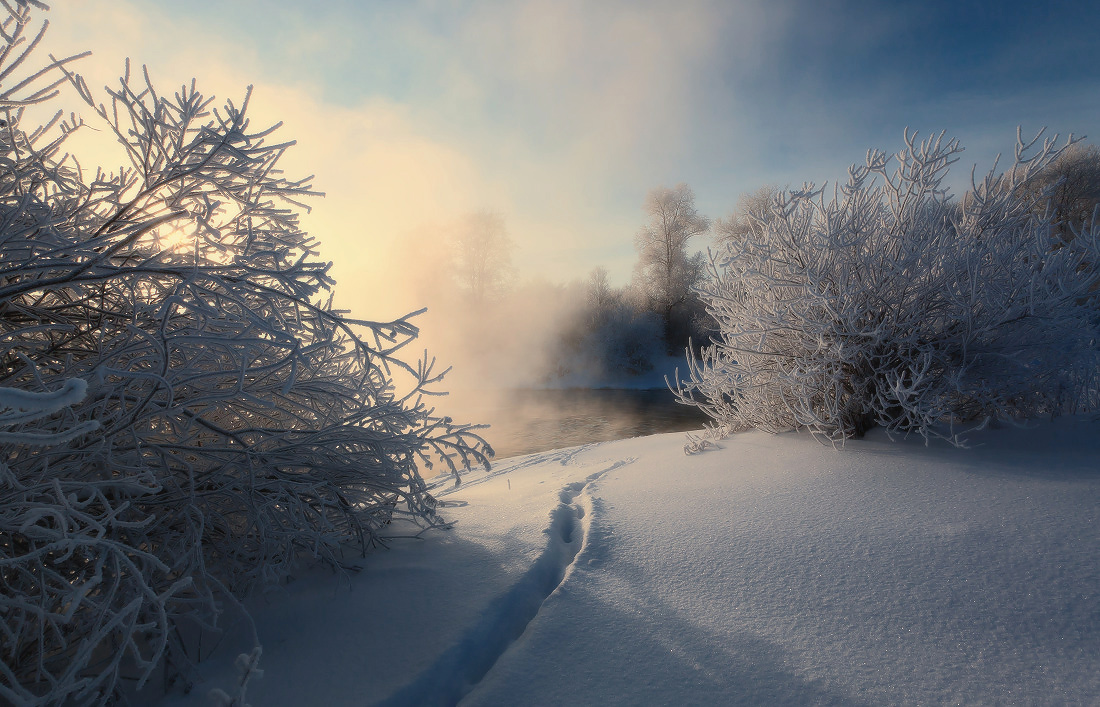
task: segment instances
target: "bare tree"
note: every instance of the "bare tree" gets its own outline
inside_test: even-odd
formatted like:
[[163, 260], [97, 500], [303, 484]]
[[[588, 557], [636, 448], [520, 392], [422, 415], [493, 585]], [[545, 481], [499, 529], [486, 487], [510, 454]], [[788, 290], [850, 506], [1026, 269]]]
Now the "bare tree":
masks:
[[613, 291], [609, 279], [609, 274], [606, 268], [600, 266], [590, 271], [586, 294], [587, 306], [591, 312], [598, 313], [606, 310], [612, 305]]
[[713, 227], [719, 243], [743, 238], [758, 231], [762, 226], [773, 218], [772, 209], [780, 190], [776, 185], [764, 185], [753, 192], [742, 194], [738, 199], [735, 209], [727, 219], [718, 219]]
[[513, 245], [501, 215], [487, 210], [482, 210], [465, 217], [458, 230], [455, 243], [457, 280], [468, 293], [475, 304], [480, 304], [501, 294], [509, 281], [512, 273], [511, 253]]
[[635, 273], [635, 283], [646, 299], [649, 307], [660, 315], [664, 323], [666, 340], [670, 347], [674, 346], [673, 325], [675, 309], [686, 304], [691, 296], [692, 289], [704, 271], [702, 255], [690, 256], [687, 247], [691, 239], [707, 232], [710, 226], [709, 219], [699, 214], [695, 206], [694, 194], [687, 184], [682, 183], [673, 188], [662, 187], [650, 190], [643, 207], [650, 221], [635, 237], [635, 245], [639, 258]]

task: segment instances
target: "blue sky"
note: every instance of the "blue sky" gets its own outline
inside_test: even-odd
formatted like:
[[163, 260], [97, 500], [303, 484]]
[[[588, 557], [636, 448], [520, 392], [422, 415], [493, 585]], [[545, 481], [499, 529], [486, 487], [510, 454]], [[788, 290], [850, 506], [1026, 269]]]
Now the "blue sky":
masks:
[[[301, 146], [289, 166], [316, 174], [316, 187], [328, 193], [309, 221], [344, 282], [380, 270], [403, 241], [425, 239], [465, 212], [486, 207], [503, 213], [516, 243], [520, 274], [563, 280], [604, 264], [618, 283], [628, 280], [633, 259], [632, 238], [644, 219], [640, 206], [648, 189], [685, 181], [693, 187], [701, 211], [714, 218], [727, 215], [741, 193], [765, 183], [794, 186], [839, 178], [872, 147], [897, 151], [904, 126], [959, 137], [967, 151], [952, 173], [952, 184], [965, 185], [972, 164], [986, 171], [997, 152], [1011, 152], [1016, 126], [1100, 137], [1100, 4], [1044, 2], [678, 2], [547, 0], [512, 2], [394, 1], [305, 3], [270, 0], [117, 1], [73, 0], [51, 12], [57, 46], [96, 52], [84, 72], [105, 83], [127, 53], [167, 84], [192, 77], [221, 97], [238, 96], [248, 82], [256, 85], [258, 121], [282, 120]], [[357, 281], [348, 296], [368, 296]]]

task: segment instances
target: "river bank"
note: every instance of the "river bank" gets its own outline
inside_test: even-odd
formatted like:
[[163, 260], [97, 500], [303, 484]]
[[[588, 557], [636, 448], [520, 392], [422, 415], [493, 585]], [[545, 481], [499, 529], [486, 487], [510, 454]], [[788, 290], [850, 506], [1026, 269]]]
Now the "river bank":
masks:
[[708, 419], [698, 409], [677, 403], [669, 389], [573, 388], [519, 389], [456, 393], [440, 403], [440, 408], [456, 420], [473, 421], [490, 426], [484, 433], [499, 459], [598, 442], [603, 442], [661, 433], [699, 429]]

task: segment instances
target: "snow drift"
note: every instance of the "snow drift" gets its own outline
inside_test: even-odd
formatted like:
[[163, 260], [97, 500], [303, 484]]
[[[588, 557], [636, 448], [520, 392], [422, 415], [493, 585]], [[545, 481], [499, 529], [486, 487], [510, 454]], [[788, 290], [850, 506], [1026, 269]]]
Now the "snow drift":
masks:
[[[1094, 561], [1100, 550], [1100, 420], [1073, 418], [1026, 428], [976, 432], [972, 449], [889, 441], [878, 431], [837, 451], [802, 434], [739, 433], [707, 453], [684, 458], [680, 434], [662, 435], [514, 458], [438, 493], [455, 528], [406, 541], [373, 557], [367, 570], [344, 581], [312, 574], [252, 607], [264, 645], [265, 676], [251, 683], [249, 697], [262, 704], [678, 704], [1089, 703], [1100, 693], [1100, 570]], [[207, 686], [231, 683], [225, 656], [204, 664], [208, 682], [166, 704], [200, 704]], [[224, 645], [223, 656], [248, 645]]]

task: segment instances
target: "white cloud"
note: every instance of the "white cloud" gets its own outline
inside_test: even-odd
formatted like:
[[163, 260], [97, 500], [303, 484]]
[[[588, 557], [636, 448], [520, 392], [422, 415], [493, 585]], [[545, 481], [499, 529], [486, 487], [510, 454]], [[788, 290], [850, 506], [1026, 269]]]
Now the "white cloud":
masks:
[[[296, 139], [298, 144], [287, 153], [282, 166], [289, 176], [315, 175], [314, 186], [327, 197], [309, 202], [313, 212], [303, 217], [305, 227], [322, 242], [322, 258], [334, 261], [339, 305], [356, 309], [372, 308], [370, 316], [395, 316], [416, 305], [394, 289], [383, 255], [391, 251], [393, 238], [421, 223], [449, 218], [476, 207], [489, 191], [476, 163], [460, 150], [415, 129], [409, 107], [382, 100], [370, 100], [351, 107], [324, 101], [310, 86], [279, 82], [246, 42], [229, 43], [216, 32], [206, 32], [201, 22], [181, 22], [149, 7], [113, 2], [80, 2], [53, 17], [49, 43], [55, 52], [92, 48], [94, 56], [77, 66], [93, 88], [114, 82], [128, 53], [133, 57], [136, 71], [145, 62], [160, 92], [197, 76], [199, 91], [219, 96], [218, 106], [227, 97], [239, 104], [247, 85], [257, 82], [249, 110], [254, 128], [282, 121], [281, 139]], [[121, 155], [102, 146], [102, 135], [88, 134], [72, 144], [85, 163], [98, 161], [117, 166]], [[189, 41], [166, 42], [181, 35]], [[93, 123], [90, 109], [81, 111]]]

